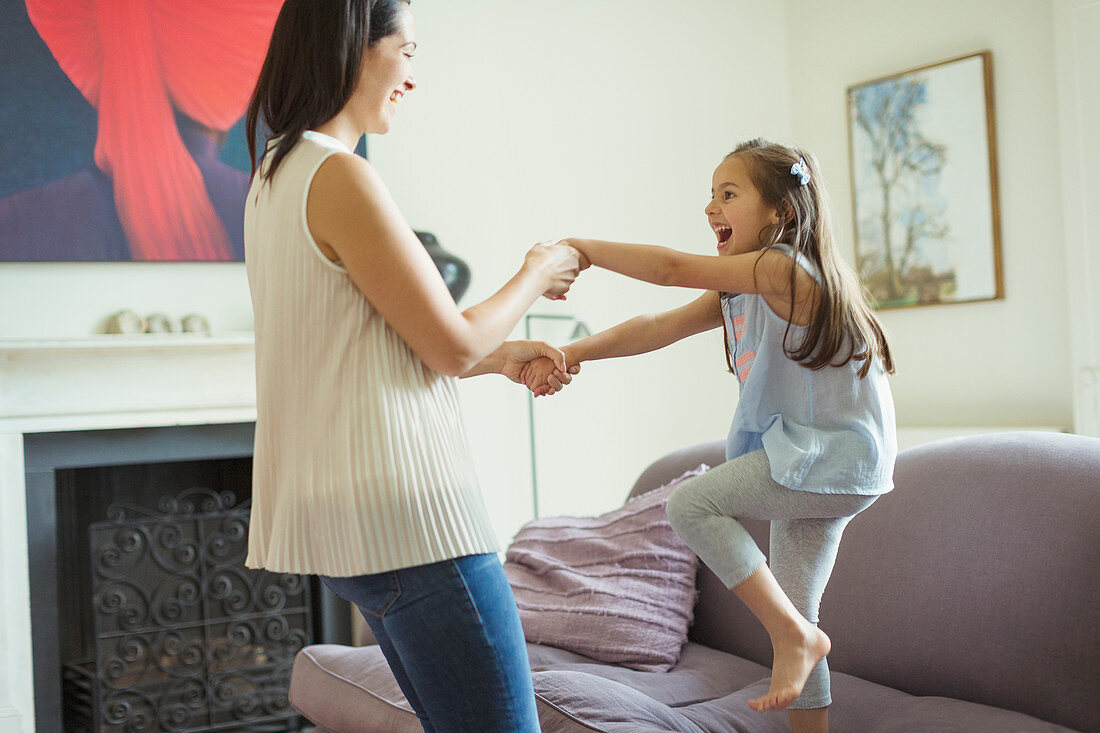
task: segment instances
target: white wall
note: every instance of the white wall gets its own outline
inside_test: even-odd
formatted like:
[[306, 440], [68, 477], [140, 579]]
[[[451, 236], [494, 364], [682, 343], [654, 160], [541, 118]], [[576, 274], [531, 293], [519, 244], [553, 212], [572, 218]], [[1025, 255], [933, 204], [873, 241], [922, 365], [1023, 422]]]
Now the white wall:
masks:
[[836, 206], [839, 238], [852, 253], [852, 218], [845, 102], [847, 85], [985, 49], [992, 50], [1000, 191], [1005, 300], [1000, 301], [884, 311], [881, 315], [894, 346], [898, 369], [893, 385], [899, 425], [1049, 425], [1069, 428], [1072, 423], [1072, 390], [1067, 315], [1052, 4], [1047, 0], [924, 0], [920, 2], [869, 0], [789, 0], [790, 37], [794, 40], [791, 70], [795, 138], [819, 156]]
[[[579, 235], [661, 243], [709, 254], [715, 242], [704, 217], [712, 169], [740, 138], [760, 133], [783, 137], [790, 131], [783, 3], [717, 0], [556, 0], [552, 2], [485, 0], [418, 0], [413, 4], [419, 48], [414, 65], [419, 87], [402, 103], [393, 132], [370, 140], [369, 153], [412, 226], [434, 232], [444, 246], [470, 262], [474, 278], [464, 306], [489, 296], [516, 271], [528, 246], [544, 238]], [[542, 514], [596, 512], [618, 504], [647, 463], [672, 449], [725, 434], [735, 401], [735, 380], [726, 374], [719, 335], [700, 336], [662, 354], [591, 365], [565, 393], [536, 403]], [[503, 538], [531, 514], [526, 391], [499, 378], [483, 377], [463, 384], [466, 415], [483, 484]], [[641, 284], [605, 272], [589, 271], [579, 280], [565, 303], [539, 302], [532, 312], [577, 314], [595, 331], [642, 312], [674, 307], [693, 297], [690, 292]], [[768, 75], [755, 73], [763, 57], [771, 59]]]
[[194, 312], [205, 315], [216, 332], [251, 331], [253, 322], [245, 271], [242, 263], [0, 263], [0, 339], [81, 338], [93, 333], [102, 333], [109, 315], [129, 308], [143, 316], [158, 311], [175, 319]]
[[1100, 437], [1100, 296], [1094, 291], [1100, 279], [1100, 213], [1095, 205], [1100, 199], [1100, 181], [1094, 173], [1100, 168], [1100, 144], [1094, 132], [1100, 127], [1100, 0], [1055, 0], [1055, 16], [1064, 207], [1066, 224], [1067, 293], [1070, 300], [1069, 317], [1072, 367], [1075, 375], [1074, 432]]

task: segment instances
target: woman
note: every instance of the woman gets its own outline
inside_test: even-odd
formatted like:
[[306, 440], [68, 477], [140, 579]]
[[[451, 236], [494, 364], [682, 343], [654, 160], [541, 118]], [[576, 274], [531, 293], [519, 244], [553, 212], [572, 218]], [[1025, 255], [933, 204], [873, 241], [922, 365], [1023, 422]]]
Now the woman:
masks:
[[[351, 153], [363, 133], [387, 133], [400, 99], [416, 87], [409, 62], [416, 46], [408, 0], [288, 0], [280, 13], [246, 119], [255, 172], [245, 211], [245, 254], [255, 314], [258, 402], [252, 514], [247, 565], [280, 572], [315, 573], [336, 593], [360, 607], [401, 687], [426, 731], [539, 731], [526, 650], [515, 602], [496, 554], [497, 546], [477, 484], [458, 409], [455, 378], [495, 372], [517, 381], [525, 361], [548, 355], [566, 371], [561, 352], [535, 342], [501, 342], [539, 295], [562, 299], [581, 267], [575, 249], [541, 242], [530, 250], [519, 272], [488, 300], [459, 313], [426, 251], [408, 227], [372, 165]], [[270, 133], [257, 171], [255, 136], [261, 117]]]

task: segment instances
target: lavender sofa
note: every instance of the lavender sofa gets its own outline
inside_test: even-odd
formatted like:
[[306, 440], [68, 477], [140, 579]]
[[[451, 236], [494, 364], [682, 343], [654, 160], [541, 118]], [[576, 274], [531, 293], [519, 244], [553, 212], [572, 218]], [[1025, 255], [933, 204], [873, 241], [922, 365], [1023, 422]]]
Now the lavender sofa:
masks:
[[[896, 488], [849, 525], [821, 609], [821, 625], [833, 639], [832, 729], [858, 733], [1100, 731], [1100, 439], [1045, 433], [1005, 433], [940, 441], [903, 451], [895, 469]], [[760, 626], [705, 567], [699, 571], [695, 621], [678, 665], [668, 673], [646, 673], [601, 663], [557, 648], [529, 646], [542, 730], [548, 733], [604, 731], [609, 733], [787, 731], [785, 713], [756, 714], [745, 703], [767, 689], [771, 648]], [[410, 733], [421, 730], [375, 645], [358, 648], [316, 645], [299, 652], [290, 687], [290, 702], [324, 731], [339, 733]], [[654, 462], [638, 479], [631, 495], [659, 486], [702, 462], [714, 465], [723, 459], [724, 440], [684, 449]], [[767, 523], [750, 521], [748, 528], [762, 548], [767, 546]]]

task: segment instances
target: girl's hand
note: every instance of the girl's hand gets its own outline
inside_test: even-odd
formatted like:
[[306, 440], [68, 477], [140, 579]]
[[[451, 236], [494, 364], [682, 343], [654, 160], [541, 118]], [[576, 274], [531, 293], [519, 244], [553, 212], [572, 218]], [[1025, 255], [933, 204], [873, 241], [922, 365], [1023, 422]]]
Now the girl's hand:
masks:
[[577, 251], [579, 259], [580, 269], [582, 271], [591, 267], [591, 262], [584, 252], [581, 244], [583, 240], [576, 238], [566, 238], [558, 241], [558, 244], [562, 244], [571, 247]]
[[548, 241], [538, 243], [529, 250], [525, 258], [524, 268], [534, 269], [545, 277], [546, 289], [543, 296], [552, 300], [564, 300], [565, 296], [581, 269], [579, 252], [574, 247]]
[[525, 365], [521, 373], [521, 378], [531, 392], [537, 397], [547, 395], [552, 395], [561, 390], [572, 381], [572, 376], [580, 372], [579, 364], [570, 366], [567, 371], [563, 371], [548, 358], [537, 358]]

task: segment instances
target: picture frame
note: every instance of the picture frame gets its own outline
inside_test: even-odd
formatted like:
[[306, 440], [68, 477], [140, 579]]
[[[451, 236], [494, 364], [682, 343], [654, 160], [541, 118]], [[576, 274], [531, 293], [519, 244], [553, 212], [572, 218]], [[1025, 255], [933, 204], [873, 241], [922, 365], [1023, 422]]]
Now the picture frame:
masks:
[[855, 84], [847, 88], [847, 100], [856, 268], [877, 309], [996, 300], [1004, 298], [991, 51], [980, 51]]

